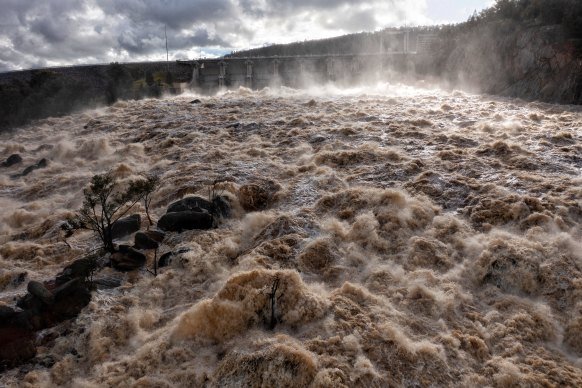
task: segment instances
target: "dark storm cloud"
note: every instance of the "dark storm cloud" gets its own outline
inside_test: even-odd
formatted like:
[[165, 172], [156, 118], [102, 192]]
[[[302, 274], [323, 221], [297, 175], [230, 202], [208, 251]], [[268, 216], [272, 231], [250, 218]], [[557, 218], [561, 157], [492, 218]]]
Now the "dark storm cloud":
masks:
[[[63, 42], [71, 32], [64, 28], [62, 23], [57, 24], [57, 20], [43, 19], [35, 19], [29, 23], [29, 27], [31, 32], [41, 35], [47, 42]], [[64, 24], [65, 27], [68, 24]]]
[[232, 0], [127, 0], [123, 1], [111, 0], [104, 0], [99, 2], [100, 7], [106, 14], [113, 15], [121, 15], [135, 22], [140, 23], [151, 21], [160, 23], [176, 29], [189, 27], [199, 22], [211, 22], [235, 17], [236, 9]]
[[[141, 28], [135, 27], [126, 29], [126, 32], [122, 34], [118, 37], [118, 43], [120, 48], [132, 54], [149, 54], [158, 52], [165, 47], [165, 40], [162, 26], [154, 23], [147, 23], [147, 26]], [[199, 47], [216, 46], [229, 47], [229, 43], [217, 36], [212, 36], [206, 29], [201, 28], [184, 34], [173, 31], [169, 31], [168, 36], [168, 45], [173, 50], [181, 50], [193, 47]]]

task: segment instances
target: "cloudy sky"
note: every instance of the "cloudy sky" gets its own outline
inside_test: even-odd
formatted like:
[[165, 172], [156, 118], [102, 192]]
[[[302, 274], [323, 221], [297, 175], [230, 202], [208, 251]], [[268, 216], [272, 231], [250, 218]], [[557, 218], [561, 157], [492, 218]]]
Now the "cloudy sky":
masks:
[[166, 26], [171, 59], [180, 59], [221, 55], [228, 52], [273, 43], [285, 43], [299, 40], [323, 38], [361, 31], [372, 31], [392, 26], [437, 24], [464, 21], [476, 10], [481, 10], [495, 1], [489, 0], [244, 0], [0, 0], [0, 71], [59, 65], [137, 61], [144, 60], [165, 60], [164, 26]]

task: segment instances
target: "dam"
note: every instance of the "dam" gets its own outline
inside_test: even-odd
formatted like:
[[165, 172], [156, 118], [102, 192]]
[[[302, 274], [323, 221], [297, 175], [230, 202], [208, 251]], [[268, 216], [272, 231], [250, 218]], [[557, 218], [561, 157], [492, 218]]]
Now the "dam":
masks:
[[[335, 82], [341, 84], [351, 84], [380, 76], [388, 81], [390, 74], [411, 74], [415, 72], [418, 54], [401, 52], [399, 53], [387, 53], [319, 55], [259, 57], [228, 57], [213, 59], [203, 59], [187, 61], [176, 61], [177, 67], [189, 68], [191, 72], [190, 83], [191, 88], [209, 91], [222, 87], [233, 88], [242, 86], [254, 89], [259, 89], [269, 86], [286, 86], [296, 88], [302, 88], [314, 82]], [[184, 70], [180, 69], [182, 75]]]

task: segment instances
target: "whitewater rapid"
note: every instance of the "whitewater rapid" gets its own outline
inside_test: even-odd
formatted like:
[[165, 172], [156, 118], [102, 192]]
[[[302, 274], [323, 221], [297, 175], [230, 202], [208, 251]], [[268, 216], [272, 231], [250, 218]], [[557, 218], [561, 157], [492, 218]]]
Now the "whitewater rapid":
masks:
[[[95, 291], [91, 302], [76, 319], [39, 333], [39, 356], [53, 358], [54, 365], [11, 369], [0, 376], [0, 384], [35, 387], [314, 386], [582, 386], [582, 113], [579, 108], [437, 90], [382, 84], [372, 88], [295, 90], [229, 91], [213, 97], [182, 96], [153, 100], [119, 102], [110, 107], [60, 118], [50, 118], [0, 136], [1, 160], [16, 152], [24, 158], [23, 164], [0, 170], [0, 303], [13, 304], [15, 297], [26, 293], [26, 284], [15, 281], [26, 271], [27, 280], [46, 280], [99, 243], [90, 232], [79, 232], [65, 241], [60, 224], [82, 206], [82, 191], [94, 174], [110, 171], [121, 181], [147, 173], [159, 174], [162, 184], [152, 200], [154, 217], [162, 217], [169, 203], [188, 195], [207, 196], [209, 185], [219, 180], [233, 207], [233, 216], [212, 230], [169, 233], [159, 253], [184, 250], [157, 278], [144, 271], [125, 275], [120, 289]], [[274, 188], [273, 202], [267, 210], [246, 213], [238, 202], [239, 186], [252, 183]], [[276, 300], [277, 324], [270, 329], [270, 294], [274, 280], [280, 281]], [[49, 165], [22, 177], [11, 177], [45, 157]]]

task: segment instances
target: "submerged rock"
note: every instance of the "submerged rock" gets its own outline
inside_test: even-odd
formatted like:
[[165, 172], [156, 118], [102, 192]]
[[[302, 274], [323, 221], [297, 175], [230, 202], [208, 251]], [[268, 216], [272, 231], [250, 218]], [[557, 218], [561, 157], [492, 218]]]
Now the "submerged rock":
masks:
[[45, 168], [49, 165], [47, 159], [43, 158], [38, 162], [37, 163], [26, 168], [25, 169], [21, 174], [17, 175], [16, 176], [16, 177], [21, 176], [25, 176], [38, 169]]
[[164, 232], [156, 231], [147, 231], [143, 232], [139, 232], [135, 234], [134, 241], [134, 248], [142, 250], [147, 249], [157, 249], [163, 240], [165, 236]]
[[162, 268], [170, 265], [174, 258], [176, 256], [183, 253], [190, 251], [190, 249], [188, 248], [183, 248], [176, 251], [172, 251], [165, 253], [159, 258], [158, 263], [158, 268]]
[[97, 266], [96, 261], [88, 258], [82, 258], [75, 261], [63, 269], [61, 273], [57, 275], [55, 280], [57, 285], [63, 284], [75, 278], [80, 278], [84, 279], [89, 277], [94, 270], [95, 270]]
[[138, 214], [134, 214], [127, 217], [120, 219], [113, 223], [111, 233], [113, 239], [117, 239], [122, 238], [131, 234], [139, 230], [141, 226], [141, 216]]
[[141, 268], [146, 262], [146, 256], [142, 253], [135, 249], [129, 246], [125, 245], [119, 245], [119, 252], [116, 252], [111, 255], [111, 264], [113, 268], [122, 271], [132, 271]]
[[6, 160], [0, 164], [1, 167], [10, 167], [14, 165], [22, 162], [22, 158], [20, 155], [16, 154], [11, 154]]
[[267, 208], [270, 203], [272, 196], [273, 192], [269, 188], [262, 185], [252, 184], [240, 186], [238, 197], [241, 205], [246, 211], [254, 211], [263, 210]]
[[165, 231], [173, 231], [180, 232], [184, 230], [207, 229], [211, 229], [214, 225], [214, 219], [212, 215], [204, 212], [190, 211], [182, 211], [180, 212], [174, 212], [168, 213], [161, 217], [158, 223], [158, 228]]

